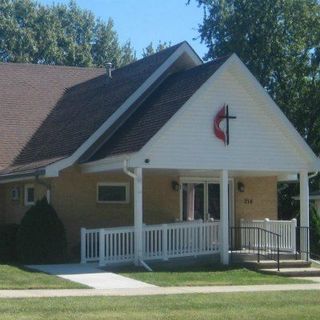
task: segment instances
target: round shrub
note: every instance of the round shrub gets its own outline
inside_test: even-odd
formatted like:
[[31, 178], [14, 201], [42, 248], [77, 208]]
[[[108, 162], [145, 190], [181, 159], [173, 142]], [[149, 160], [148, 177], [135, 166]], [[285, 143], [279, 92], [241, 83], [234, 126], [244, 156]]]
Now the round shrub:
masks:
[[66, 252], [67, 246], [65, 230], [63, 225], [53, 207], [48, 203], [46, 198], [39, 201], [27, 211], [22, 220], [17, 235], [17, 254], [20, 262], [27, 264], [36, 264], [59, 263], [64, 262], [66, 258]]

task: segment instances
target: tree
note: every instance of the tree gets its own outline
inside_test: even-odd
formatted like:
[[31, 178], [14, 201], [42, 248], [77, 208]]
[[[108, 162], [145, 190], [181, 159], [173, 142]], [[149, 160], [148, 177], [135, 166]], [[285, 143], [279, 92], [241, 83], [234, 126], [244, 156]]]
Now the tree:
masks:
[[108, 62], [113, 62], [116, 67], [134, 61], [134, 52], [131, 45], [122, 47], [119, 43], [118, 36], [111, 19], [106, 23], [99, 19], [96, 19], [92, 12], [80, 8], [73, 0], [67, 6], [62, 4], [47, 6], [41, 5], [33, 0], [2, 0], [0, 4], [0, 61], [7, 62], [22, 62], [76, 66], [103, 66]]
[[152, 41], [144, 50], [143, 48], [142, 56], [145, 57], [153, 54], [158, 52], [171, 46], [171, 42], [163, 42], [159, 41], [157, 46], [155, 47], [154, 48]]

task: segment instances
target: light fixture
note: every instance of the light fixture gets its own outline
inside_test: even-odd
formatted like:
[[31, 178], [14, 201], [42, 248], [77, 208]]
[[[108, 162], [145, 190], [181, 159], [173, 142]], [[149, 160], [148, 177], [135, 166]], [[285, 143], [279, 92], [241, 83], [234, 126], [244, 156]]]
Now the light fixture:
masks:
[[242, 182], [238, 182], [237, 186], [238, 188], [238, 192], [244, 192], [245, 191], [245, 187], [243, 183]]
[[176, 181], [172, 181], [171, 184], [173, 190], [175, 191], [179, 191], [180, 189], [180, 184]]

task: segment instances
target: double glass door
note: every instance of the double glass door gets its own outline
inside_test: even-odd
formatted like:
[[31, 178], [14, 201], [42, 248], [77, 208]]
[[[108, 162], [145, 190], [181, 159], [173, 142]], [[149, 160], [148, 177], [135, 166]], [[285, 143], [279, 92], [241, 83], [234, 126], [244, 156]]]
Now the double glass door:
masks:
[[[212, 218], [215, 220], [220, 220], [220, 186], [218, 182], [207, 182], [183, 182], [181, 186], [182, 194], [182, 218], [184, 221], [201, 219], [206, 221]], [[232, 210], [230, 183], [229, 184], [229, 217]]]

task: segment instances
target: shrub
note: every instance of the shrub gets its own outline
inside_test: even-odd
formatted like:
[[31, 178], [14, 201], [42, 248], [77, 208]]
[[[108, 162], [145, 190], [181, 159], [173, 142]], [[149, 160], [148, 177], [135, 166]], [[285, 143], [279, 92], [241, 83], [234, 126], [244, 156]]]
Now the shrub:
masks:
[[16, 237], [19, 225], [15, 224], [6, 224], [4, 225], [0, 225], [0, 262], [5, 263], [9, 263], [14, 262], [17, 260], [16, 251]]
[[67, 244], [65, 230], [63, 224], [59, 219], [53, 207], [48, 203], [46, 198], [43, 198], [28, 210], [22, 220], [17, 235], [17, 254], [20, 262], [30, 264], [57, 263], [65, 262]]

